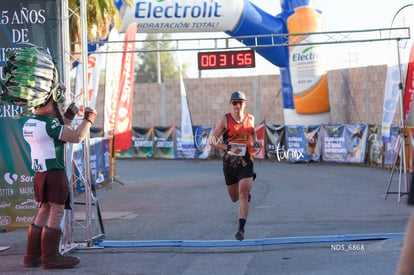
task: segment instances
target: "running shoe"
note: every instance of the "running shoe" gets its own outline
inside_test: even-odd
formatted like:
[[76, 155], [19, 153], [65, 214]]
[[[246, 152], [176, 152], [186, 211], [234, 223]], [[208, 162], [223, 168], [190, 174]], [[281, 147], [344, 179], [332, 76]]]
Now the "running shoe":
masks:
[[242, 241], [243, 239], [244, 241], [244, 232], [239, 230], [235, 235], [236, 240]]

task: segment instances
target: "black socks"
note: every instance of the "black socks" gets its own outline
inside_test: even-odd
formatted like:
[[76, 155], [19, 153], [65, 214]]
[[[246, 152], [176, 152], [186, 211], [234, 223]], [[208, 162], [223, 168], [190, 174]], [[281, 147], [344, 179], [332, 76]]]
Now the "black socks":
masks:
[[246, 224], [246, 219], [239, 219], [239, 229], [237, 230], [244, 232], [245, 222]]

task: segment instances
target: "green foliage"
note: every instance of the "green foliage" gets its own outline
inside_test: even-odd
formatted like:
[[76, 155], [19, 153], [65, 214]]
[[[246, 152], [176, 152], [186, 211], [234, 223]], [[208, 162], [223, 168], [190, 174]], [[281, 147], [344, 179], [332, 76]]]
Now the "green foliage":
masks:
[[[175, 51], [165, 51], [170, 49], [170, 43], [172, 42], [167, 40], [171, 38], [169, 34], [160, 34], [148, 33], [145, 42], [142, 48], [145, 52], [138, 52], [136, 61], [135, 80], [138, 83], [158, 83], [158, 53], [160, 61], [161, 83], [168, 79], [179, 79], [180, 75], [180, 70], [178, 62], [175, 57], [176, 53]], [[186, 77], [185, 68], [187, 67], [183, 64], [183, 77]], [[161, 52], [157, 53], [158, 48]]]

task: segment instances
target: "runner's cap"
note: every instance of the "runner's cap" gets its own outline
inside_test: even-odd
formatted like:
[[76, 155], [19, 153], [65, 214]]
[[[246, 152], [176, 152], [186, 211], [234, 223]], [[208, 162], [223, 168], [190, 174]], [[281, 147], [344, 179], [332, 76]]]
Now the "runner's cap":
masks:
[[246, 96], [243, 92], [239, 91], [234, 91], [236, 92], [233, 92], [231, 96], [230, 101], [237, 100], [246, 100]]

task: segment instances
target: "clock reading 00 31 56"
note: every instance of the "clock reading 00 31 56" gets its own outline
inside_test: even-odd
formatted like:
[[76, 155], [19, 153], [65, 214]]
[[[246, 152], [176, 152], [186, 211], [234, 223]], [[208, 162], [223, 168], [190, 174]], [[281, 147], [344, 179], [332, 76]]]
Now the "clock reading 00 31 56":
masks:
[[240, 50], [238, 51], [225, 51], [203, 52], [198, 52], [198, 66], [199, 70], [218, 69], [243, 68], [251, 68], [255, 67], [255, 50]]

